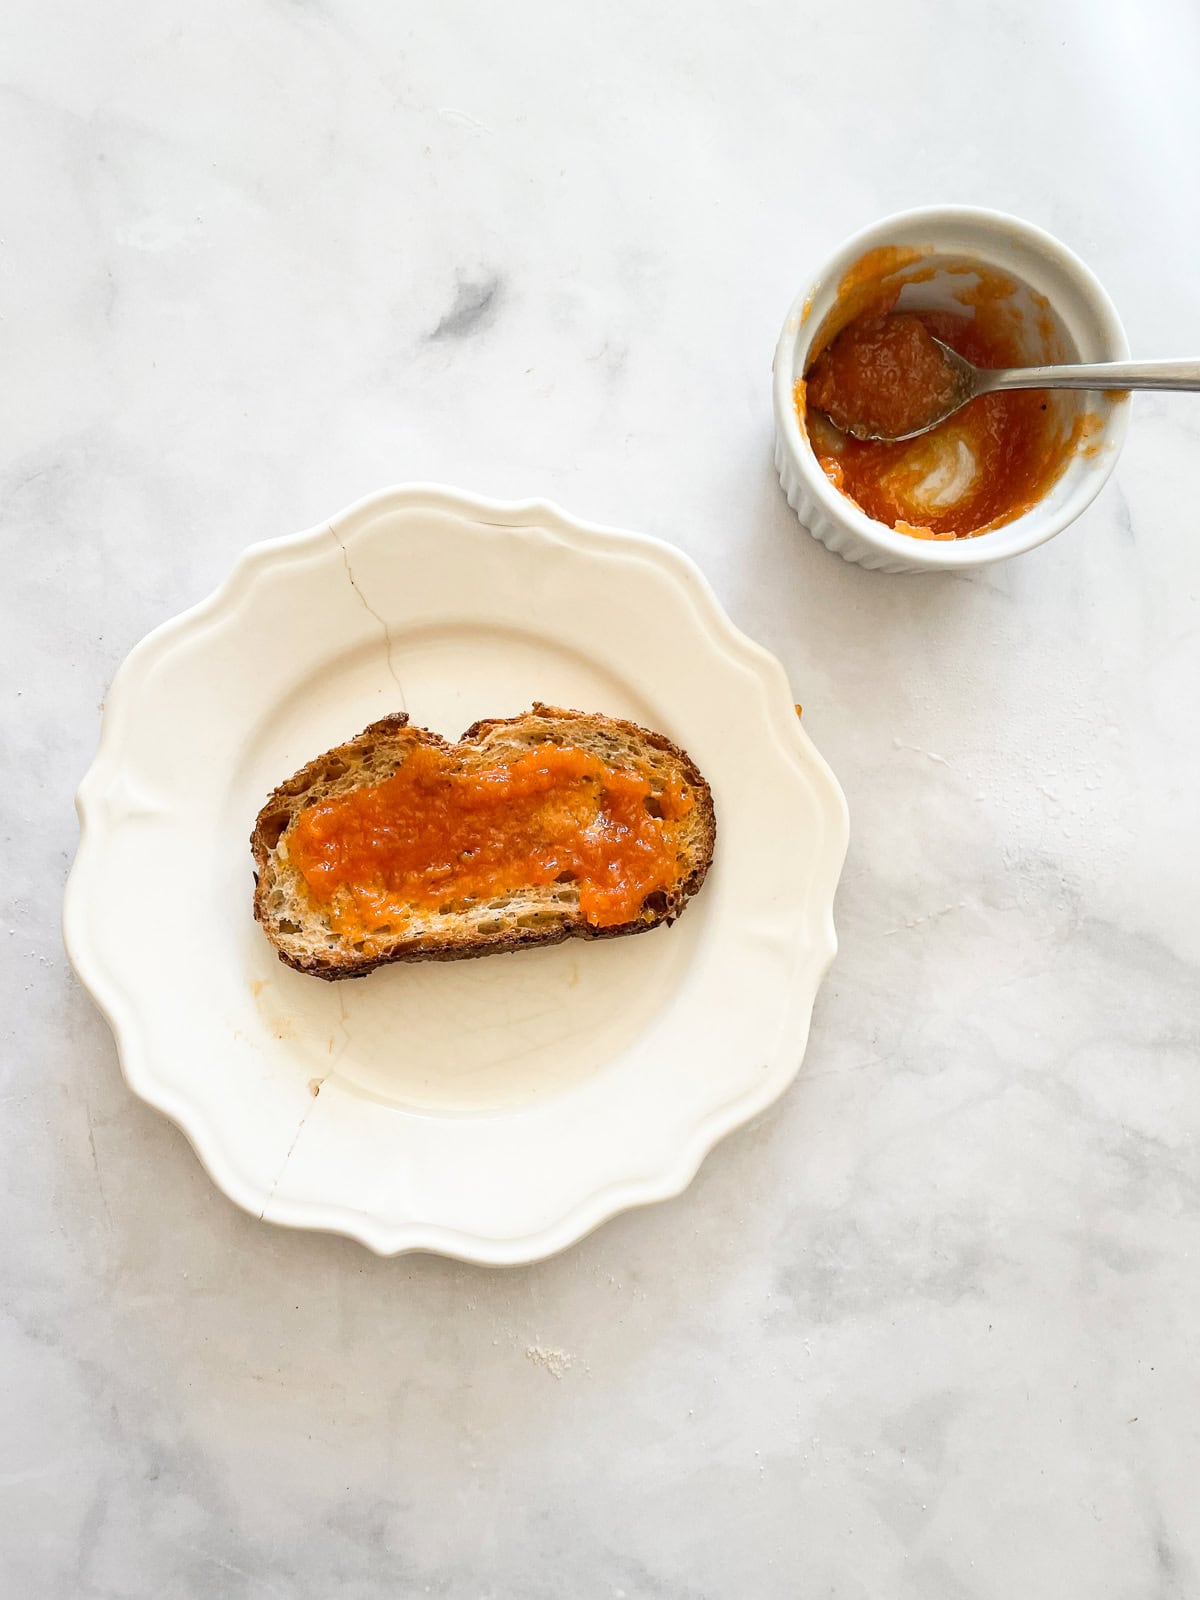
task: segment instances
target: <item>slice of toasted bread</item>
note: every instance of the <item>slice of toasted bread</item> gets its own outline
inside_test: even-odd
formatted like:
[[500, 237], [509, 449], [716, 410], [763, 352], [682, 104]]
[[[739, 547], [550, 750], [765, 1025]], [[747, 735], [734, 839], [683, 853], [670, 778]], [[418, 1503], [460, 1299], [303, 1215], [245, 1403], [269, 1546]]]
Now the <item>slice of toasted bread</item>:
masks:
[[[455, 746], [397, 714], [373, 723], [354, 739], [311, 761], [273, 792], [259, 814], [250, 842], [256, 869], [254, 913], [283, 962], [299, 971], [332, 980], [363, 976], [383, 964], [400, 961], [464, 959], [560, 942], [571, 937], [598, 938], [637, 933], [674, 920], [703, 883], [711, 862], [716, 829], [710, 788], [688, 756], [665, 737], [624, 721], [536, 704], [531, 711], [511, 719], [478, 721]], [[418, 745], [451, 754], [459, 771], [490, 770], [546, 745], [559, 745], [598, 758], [608, 767], [638, 774], [657, 793], [668, 788], [683, 799], [671, 831], [679, 865], [668, 885], [646, 895], [634, 915], [616, 925], [598, 925], [581, 911], [579, 887], [570, 881], [524, 884], [487, 899], [438, 906], [420, 903], [405, 908], [402, 925], [355, 938], [333, 906], [318, 899], [289, 855], [289, 829], [308, 808], [383, 784], [400, 770]]]

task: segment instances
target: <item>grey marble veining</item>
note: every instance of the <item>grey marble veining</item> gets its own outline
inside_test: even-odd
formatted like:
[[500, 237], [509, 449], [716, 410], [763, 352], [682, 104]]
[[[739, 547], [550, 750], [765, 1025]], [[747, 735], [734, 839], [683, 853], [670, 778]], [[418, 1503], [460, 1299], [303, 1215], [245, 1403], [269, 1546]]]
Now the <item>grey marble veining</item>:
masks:
[[[992, 204], [1046, 225], [1087, 258], [1117, 302], [1139, 355], [1191, 354], [1200, 344], [1199, 232], [1179, 162], [1200, 143], [1200, 21], [1192, 3], [839, 6], [377, 6], [358, 0], [100, 6], [12, 0], [0, 27], [0, 338], [5, 374], [0, 472], [3, 910], [0, 1081], [0, 1592], [56, 1600], [438, 1596], [532, 1600], [882, 1600], [1181, 1599], [1199, 1592], [1200, 996], [1198, 402], [1143, 397], [1115, 481], [1075, 529], [1008, 567], [941, 579], [887, 578], [844, 566], [799, 532], [770, 468], [769, 360], [795, 289], [844, 234], [892, 209], [946, 199]], [[124, 1090], [107, 1028], [68, 973], [58, 934], [60, 894], [77, 835], [71, 803], [114, 667], [146, 629], [207, 593], [251, 540], [310, 525], [364, 492], [404, 478], [439, 479], [498, 496], [550, 495], [580, 515], [669, 537], [697, 557], [738, 622], [780, 656], [852, 807], [853, 839], [838, 906], [842, 953], [820, 998], [803, 1075], [778, 1108], [716, 1150], [681, 1200], [615, 1221], [558, 1260], [499, 1274], [423, 1258], [381, 1262], [350, 1243], [257, 1225], [216, 1193], [179, 1134]]]

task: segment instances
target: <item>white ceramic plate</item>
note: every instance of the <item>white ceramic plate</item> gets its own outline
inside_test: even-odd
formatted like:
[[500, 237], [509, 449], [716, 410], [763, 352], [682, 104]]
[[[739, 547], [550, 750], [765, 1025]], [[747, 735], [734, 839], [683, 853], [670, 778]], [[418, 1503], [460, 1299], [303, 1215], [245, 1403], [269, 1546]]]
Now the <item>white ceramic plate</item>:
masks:
[[[82, 839], [67, 891], [64, 928], [73, 965], [112, 1025], [129, 1086], [182, 1127], [215, 1180], [237, 1203], [270, 1222], [345, 1232], [382, 1253], [421, 1248], [491, 1264], [532, 1260], [564, 1247], [619, 1210], [678, 1194], [715, 1141], [775, 1100], [799, 1069], [816, 989], [836, 950], [831, 907], [848, 837], [842, 791], [800, 727], [780, 664], [734, 629], [696, 568], [676, 550], [643, 537], [584, 526], [543, 502], [504, 505], [420, 485], [373, 495], [318, 529], [249, 549], [216, 595], [148, 636], [121, 667], [107, 700], [98, 755], [78, 794]], [[327, 984], [284, 968], [251, 916], [250, 830], [266, 793], [308, 759], [393, 709], [454, 738], [478, 717], [517, 714], [536, 700], [636, 719], [682, 744], [712, 783], [718, 824], [716, 857], [705, 888], [677, 924], [633, 939], [564, 945], [476, 962], [388, 967], [362, 981]]]

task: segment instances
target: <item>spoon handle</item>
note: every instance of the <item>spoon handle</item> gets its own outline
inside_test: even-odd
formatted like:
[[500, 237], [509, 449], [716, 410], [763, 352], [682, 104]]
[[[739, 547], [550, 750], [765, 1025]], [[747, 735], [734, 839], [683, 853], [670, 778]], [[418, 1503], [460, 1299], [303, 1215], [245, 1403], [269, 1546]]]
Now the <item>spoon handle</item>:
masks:
[[1155, 389], [1200, 391], [1200, 360], [1147, 361], [1056, 365], [1007, 369], [982, 369], [978, 371], [978, 393], [1002, 390], [1051, 388], [1105, 390]]

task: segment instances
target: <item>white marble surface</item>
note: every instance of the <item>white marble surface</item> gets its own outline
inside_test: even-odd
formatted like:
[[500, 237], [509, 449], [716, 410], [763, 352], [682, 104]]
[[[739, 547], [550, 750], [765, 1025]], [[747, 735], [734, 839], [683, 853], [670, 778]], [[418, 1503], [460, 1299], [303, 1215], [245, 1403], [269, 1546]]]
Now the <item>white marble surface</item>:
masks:
[[[799, 531], [771, 475], [768, 367], [778, 324], [797, 285], [843, 235], [890, 209], [948, 199], [996, 205], [1048, 226], [1087, 258], [1117, 301], [1138, 354], [1192, 354], [1200, 347], [1199, 222], [1189, 198], [1199, 135], [1200, 16], [1192, 0], [889, 4], [381, 5], [366, 0], [82, 6], [11, 0], [0, 25], [0, 347], [3, 351], [3, 988], [0, 1178], [8, 1222], [0, 1248], [0, 1592], [16, 1597], [377, 1597], [968, 1600], [1193, 1596], [1200, 1588], [1198, 1396], [1200, 850], [1197, 846], [1200, 400], [1141, 398], [1114, 482], [1074, 530], [1011, 566], [954, 579], [889, 579], [844, 566]], [[237, 1212], [210, 1185], [181, 1136], [124, 1090], [107, 1030], [67, 970], [57, 931], [61, 887], [77, 836], [70, 797], [95, 745], [98, 706], [116, 664], [143, 631], [211, 589], [247, 542], [307, 525], [373, 487], [415, 476], [511, 497], [546, 493], [581, 515], [674, 539], [700, 560], [736, 619], [780, 655], [852, 806], [854, 837], [838, 906], [843, 951], [820, 1000], [803, 1076], [779, 1108], [718, 1150], [680, 1201], [617, 1221], [556, 1261], [502, 1274], [423, 1259], [378, 1260], [346, 1241], [277, 1232]]]

